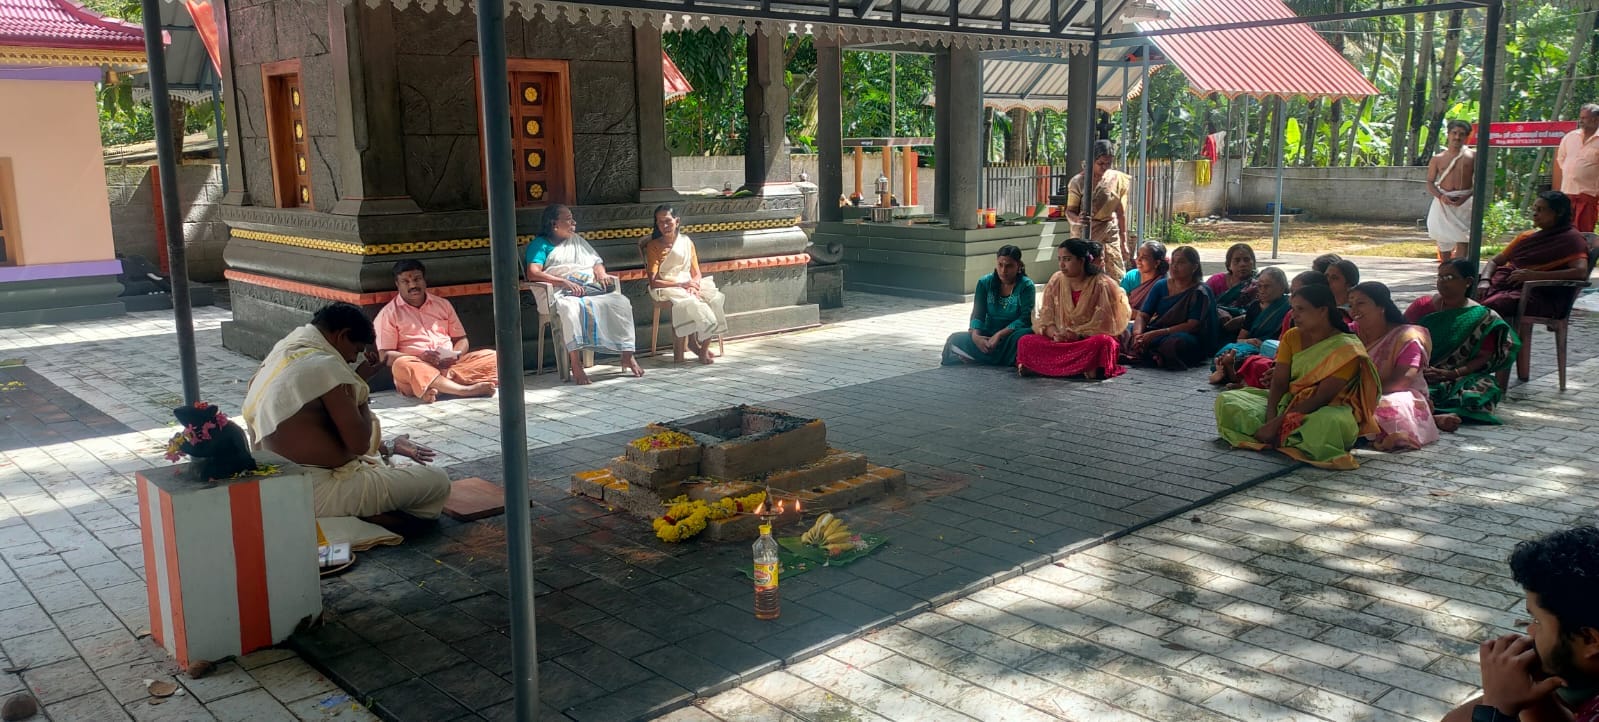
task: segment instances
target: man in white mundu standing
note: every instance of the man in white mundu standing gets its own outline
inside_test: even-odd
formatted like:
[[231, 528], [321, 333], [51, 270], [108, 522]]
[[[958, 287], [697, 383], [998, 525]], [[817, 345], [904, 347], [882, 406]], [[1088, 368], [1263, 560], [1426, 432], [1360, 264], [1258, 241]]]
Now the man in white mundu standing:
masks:
[[[685, 340], [702, 364], [712, 363], [715, 355], [709, 350], [712, 340], [726, 332], [723, 294], [716, 288], [712, 278], [701, 274], [696, 249], [691, 239], [679, 230], [680, 220], [671, 205], [661, 205], [655, 209], [654, 232], [642, 244], [652, 299], [672, 303], [671, 316], [675, 337]], [[682, 352], [674, 345], [674, 362], [682, 362]]]
[[1450, 120], [1447, 125], [1447, 146], [1432, 158], [1428, 166], [1427, 187], [1428, 193], [1433, 196], [1427, 219], [1428, 236], [1437, 244], [1440, 262], [1468, 256], [1472, 209], [1470, 202], [1474, 186], [1475, 151], [1465, 145], [1472, 126], [1460, 120]]

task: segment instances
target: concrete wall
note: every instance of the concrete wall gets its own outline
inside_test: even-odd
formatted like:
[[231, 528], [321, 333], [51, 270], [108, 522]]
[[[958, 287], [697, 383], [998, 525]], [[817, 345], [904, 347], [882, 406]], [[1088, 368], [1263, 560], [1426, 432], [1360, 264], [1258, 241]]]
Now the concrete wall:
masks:
[[0, 116], [0, 158], [10, 159], [16, 215], [5, 219], [8, 233], [16, 233], [20, 243], [12, 246], [18, 257], [9, 259], [20, 266], [112, 260], [113, 250], [94, 84], [78, 80], [22, 80], [0, 79]]
[[[179, 212], [183, 221], [189, 271], [192, 280], [203, 282], [221, 281], [224, 268], [223, 252], [228, 236], [227, 228], [218, 218], [218, 202], [222, 195], [220, 166], [215, 164], [179, 165], [178, 172]], [[142, 256], [156, 264], [166, 240], [156, 232], [151, 166], [141, 165], [105, 166], [105, 177], [110, 197], [112, 238], [117, 252]]]
[[[699, 191], [706, 188], [722, 189], [729, 181], [735, 189], [744, 183], [744, 156], [676, 156], [672, 158], [674, 188], [681, 192]], [[862, 190], [869, 202], [874, 193], [875, 182], [881, 171], [881, 159], [877, 153], [869, 153], [865, 157]], [[817, 156], [813, 154], [797, 154], [791, 156], [793, 179], [797, 181], [801, 172], [807, 172], [812, 183], [819, 180]], [[917, 168], [919, 197], [921, 204], [931, 210], [934, 185], [934, 168]], [[843, 193], [847, 198], [854, 190], [854, 165], [851, 155], [845, 154], [843, 166]], [[908, 195], [900, 188], [903, 179], [901, 167], [897, 162], [894, 167], [893, 188], [902, 202], [908, 202]]]
[[[1287, 168], [1284, 173], [1284, 205], [1288, 208], [1301, 208], [1310, 213], [1313, 219], [1341, 219], [1408, 223], [1426, 217], [1430, 198], [1424, 190], [1426, 167], [1365, 167], [1361, 168]], [[1275, 169], [1251, 168], [1245, 170], [1242, 179], [1242, 192], [1232, 203], [1233, 212], [1265, 213], [1266, 203], [1273, 201], [1275, 190]]]

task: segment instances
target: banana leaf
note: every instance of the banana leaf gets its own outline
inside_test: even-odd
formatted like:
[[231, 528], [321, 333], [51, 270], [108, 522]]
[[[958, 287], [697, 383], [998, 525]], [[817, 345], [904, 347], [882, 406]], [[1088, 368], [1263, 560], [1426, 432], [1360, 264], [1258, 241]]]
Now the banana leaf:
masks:
[[860, 534], [861, 544], [836, 556], [829, 556], [827, 550], [802, 543], [800, 536], [783, 537], [776, 539], [781, 547], [797, 556], [821, 566], [841, 566], [852, 562], [870, 554], [887, 541], [883, 536], [869, 534]]

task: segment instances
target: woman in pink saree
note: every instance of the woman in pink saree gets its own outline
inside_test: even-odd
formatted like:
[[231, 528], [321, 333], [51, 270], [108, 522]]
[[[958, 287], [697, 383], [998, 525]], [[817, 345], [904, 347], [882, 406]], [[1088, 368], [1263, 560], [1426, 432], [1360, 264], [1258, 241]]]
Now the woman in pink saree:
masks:
[[1405, 323], [1404, 316], [1392, 299], [1390, 290], [1381, 283], [1365, 282], [1349, 289], [1350, 314], [1357, 323], [1356, 331], [1381, 378], [1381, 394], [1374, 413], [1378, 431], [1367, 436], [1378, 450], [1389, 451], [1420, 448], [1439, 439], [1439, 430], [1434, 420], [1424, 373], [1430, 362], [1431, 340], [1426, 328]]

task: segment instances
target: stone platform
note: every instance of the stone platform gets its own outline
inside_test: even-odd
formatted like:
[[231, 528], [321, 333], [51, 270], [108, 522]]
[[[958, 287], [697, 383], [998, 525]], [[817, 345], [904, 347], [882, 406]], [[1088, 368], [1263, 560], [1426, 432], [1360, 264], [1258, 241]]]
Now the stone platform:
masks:
[[[1226, 450], [1215, 438], [1211, 410], [1214, 395], [1200, 373], [1137, 372], [1098, 384], [1019, 378], [997, 369], [939, 368], [763, 404], [827, 421], [830, 443], [906, 471], [905, 489], [843, 512], [852, 529], [887, 537], [888, 543], [870, 557], [842, 568], [824, 568], [783, 580], [781, 618], [767, 623], [753, 619], [751, 585], [740, 572], [751, 563], [744, 544], [662, 543], [631, 513], [570, 495], [570, 474], [604, 466], [625, 443], [652, 432], [642, 427], [584, 438], [532, 451], [537, 635], [541, 696], [549, 719], [630, 720], [665, 711], [818, 653], [859, 634], [1061, 558], [1068, 550], [1125, 532], [1293, 468], [1283, 457]], [[308, 660], [388, 719], [510, 718], [510, 651], [504, 517], [463, 524], [444, 520], [438, 532], [364, 554], [356, 570], [323, 584], [331, 623], [291, 642]], [[450, 468], [453, 477], [476, 476], [499, 483], [499, 459], [490, 457]]]

